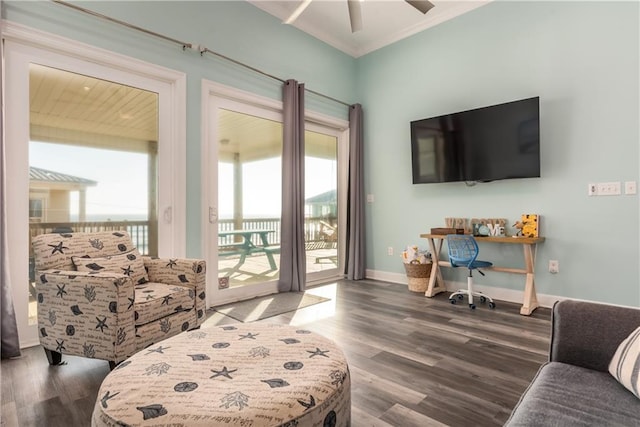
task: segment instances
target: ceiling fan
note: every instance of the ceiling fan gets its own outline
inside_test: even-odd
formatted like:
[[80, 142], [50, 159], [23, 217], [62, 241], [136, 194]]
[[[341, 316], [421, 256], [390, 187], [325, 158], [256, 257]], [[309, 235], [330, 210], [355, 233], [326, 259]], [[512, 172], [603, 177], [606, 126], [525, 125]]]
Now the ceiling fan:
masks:
[[[362, 30], [362, 23], [361, 4], [364, 0], [347, 0], [350, 21], [352, 33]], [[425, 15], [434, 6], [429, 0], [405, 0], [405, 2], [412, 6]], [[310, 4], [313, 0], [303, 0], [288, 18], [283, 22], [286, 24], [292, 24], [303, 12]]]

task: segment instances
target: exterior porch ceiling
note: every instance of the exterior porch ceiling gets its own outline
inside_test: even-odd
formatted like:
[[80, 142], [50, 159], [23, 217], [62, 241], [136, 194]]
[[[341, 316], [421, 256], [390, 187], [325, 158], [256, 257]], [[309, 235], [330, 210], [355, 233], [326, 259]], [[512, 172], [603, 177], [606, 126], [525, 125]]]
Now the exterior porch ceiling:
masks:
[[[30, 135], [32, 141], [59, 143], [144, 153], [156, 151], [154, 146], [158, 138], [158, 94], [149, 91], [54, 68], [33, 64], [30, 68]], [[235, 161], [246, 162], [282, 156], [282, 123], [233, 111], [221, 109], [219, 113], [218, 140], [218, 154], [221, 161]], [[306, 131], [306, 155], [324, 158], [336, 158], [335, 139], [319, 133]]]

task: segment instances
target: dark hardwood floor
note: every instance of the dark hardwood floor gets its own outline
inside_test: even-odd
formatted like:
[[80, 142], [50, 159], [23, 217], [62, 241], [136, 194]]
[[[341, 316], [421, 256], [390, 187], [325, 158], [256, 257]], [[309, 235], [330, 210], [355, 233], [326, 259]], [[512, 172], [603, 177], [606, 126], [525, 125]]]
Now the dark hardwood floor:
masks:
[[[333, 339], [340, 344], [348, 359], [352, 378], [352, 426], [499, 426], [503, 424], [540, 365], [546, 360], [549, 342], [550, 309], [538, 309], [529, 317], [519, 315], [519, 305], [497, 301], [497, 309], [491, 310], [482, 304], [473, 312], [464, 304], [450, 305], [445, 294], [430, 299], [408, 291], [406, 286], [369, 280], [355, 282], [344, 280], [337, 283], [311, 288], [309, 292], [330, 297], [329, 301], [262, 321], [300, 325]], [[41, 346], [24, 350], [20, 359], [1, 361], [2, 389], [2, 427], [48, 426], [88, 426], [99, 386], [109, 371], [108, 362], [63, 355], [64, 366], [49, 367]], [[217, 313], [211, 313], [207, 324], [231, 324], [237, 321]]]

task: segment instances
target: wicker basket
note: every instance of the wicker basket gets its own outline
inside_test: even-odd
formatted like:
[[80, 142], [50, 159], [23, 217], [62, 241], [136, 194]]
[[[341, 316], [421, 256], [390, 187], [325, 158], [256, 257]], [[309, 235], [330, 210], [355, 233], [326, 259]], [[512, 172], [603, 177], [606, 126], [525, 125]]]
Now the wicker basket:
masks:
[[431, 263], [425, 264], [413, 264], [404, 263], [405, 268], [408, 281], [408, 287], [409, 291], [416, 292], [424, 292], [427, 290], [432, 264]]

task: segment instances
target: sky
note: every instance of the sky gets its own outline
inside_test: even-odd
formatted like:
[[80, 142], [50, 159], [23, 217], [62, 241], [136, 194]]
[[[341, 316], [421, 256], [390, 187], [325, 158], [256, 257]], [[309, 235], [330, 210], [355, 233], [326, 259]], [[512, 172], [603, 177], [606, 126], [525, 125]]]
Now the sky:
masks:
[[[106, 215], [125, 215], [130, 219], [139, 219], [147, 217], [147, 155], [145, 154], [90, 148], [73, 145], [31, 142], [29, 146], [29, 162], [32, 166], [99, 182], [96, 186], [87, 188], [86, 196], [88, 220]], [[77, 192], [72, 192], [71, 215], [77, 214]]]
[[[279, 217], [281, 210], [281, 158], [276, 158], [245, 163], [243, 167], [243, 211], [245, 217]], [[336, 188], [337, 178], [336, 161], [307, 157], [305, 165], [305, 197], [308, 198]], [[218, 210], [220, 219], [231, 219], [233, 214], [233, 166], [229, 163], [221, 163], [219, 167]], [[335, 179], [327, 179], [333, 176]]]
[[[30, 165], [99, 182], [96, 186], [87, 188], [87, 220], [100, 220], [112, 216], [112, 220], [123, 219], [147, 219], [147, 154], [82, 147], [73, 145], [31, 142], [29, 148]], [[243, 168], [244, 195], [243, 200], [244, 216], [249, 217], [279, 217], [281, 209], [281, 161], [278, 157], [270, 159], [246, 163]], [[308, 198], [336, 188], [337, 176], [336, 161], [308, 157], [305, 166], [305, 193]], [[223, 219], [232, 217], [233, 202], [232, 169], [231, 164], [219, 163], [219, 216]], [[78, 210], [78, 192], [73, 192], [71, 196], [71, 208], [72, 220], [76, 218]]]

